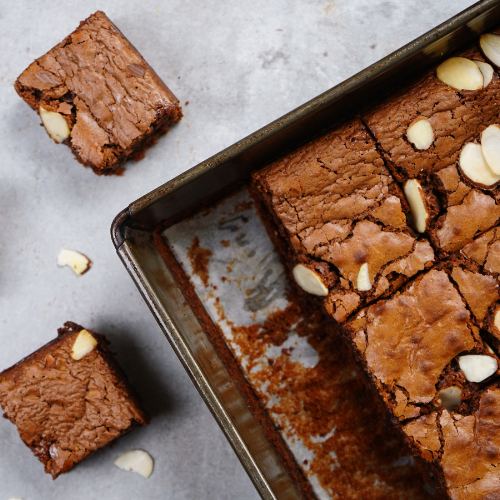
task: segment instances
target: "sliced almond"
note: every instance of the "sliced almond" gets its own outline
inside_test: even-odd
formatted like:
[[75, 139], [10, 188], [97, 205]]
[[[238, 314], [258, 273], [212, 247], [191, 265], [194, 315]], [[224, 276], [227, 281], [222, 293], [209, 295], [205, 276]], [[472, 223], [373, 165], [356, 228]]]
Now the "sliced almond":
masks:
[[448, 85], [459, 90], [477, 90], [483, 88], [484, 84], [484, 79], [482, 73], [477, 65], [471, 60], [461, 57], [452, 57], [439, 65], [436, 71], [437, 77], [439, 80]]
[[82, 275], [90, 269], [92, 262], [84, 255], [76, 251], [67, 249], [62, 249], [58, 256], [58, 266], [68, 266], [72, 268], [74, 272], [78, 275]]
[[75, 360], [79, 360], [91, 352], [97, 346], [98, 342], [90, 332], [84, 329], [79, 332], [76, 338], [71, 351], [71, 357]]
[[412, 179], [407, 181], [404, 187], [404, 192], [410, 207], [414, 225], [417, 231], [421, 233], [425, 232], [427, 220], [429, 216], [428, 212], [427, 212], [423, 198], [423, 191], [419, 182], [419, 181]]
[[441, 402], [441, 406], [445, 408], [450, 412], [459, 405], [461, 404], [462, 400], [461, 395], [462, 397], [462, 390], [458, 387], [453, 386], [445, 388], [438, 392], [438, 397]]
[[372, 285], [370, 281], [368, 264], [367, 263], [363, 263], [360, 268], [358, 273], [357, 280], [357, 289], [360, 291], [367, 291], [371, 289]]
[[153, 459], [148, 453], [142, 450], [130, 450], [122, 455], [114, 462], [117, 467], [123, 470], [135, 472], [148, 479], [151, 475], [153, 470]]
[[486, 379], [495, 373], [498, 368], [497, 360], [493, 357], [486, 355], [465, 355], [459, 357], [458, 360], [460, 368], [468, 381], [478, 383]]
[[481, 184], [486, 186], [490, 186], [500, 181], [500, 176], [494, 173], [489, 166], [483, 154], [483, 150], [481, 144], [469, 143], [464, 146], [461, 152], [459, 160], [459, 165], [462, 172], [467, 177], [473, 182]]
[[64, 117], [59, 113], [47, 110], [40, 105], [39, 111], [42, 122], [46, 130], [52, 139], [58, 143], [60, 143], [69, 137], [70, 131], [68, 124]]
[[482, 151], [488, 165], [495, 174], [500, 174], [500, 127], [497, 125], [489, 125], [481, 134], [481, 143]]
[[490, 33], [488, 34], [483, 34], [480, 38], [480, 45], [483, 52], [486, 57], [497, 66], [500, 66], [500, 37], [496, 35]]
[[495, 354], [495, 353], [491, 346], [485, 342], [485, 346], [489, 353], [493, 354], [494, 356]]
[[500, 332], [500, 310], [499, 308], [495, 314], [494, 321], [494, 325]]
[[487, 87], [491, 82], [493, 78], [494, 71], [493, 67], [489, 64], [485, 62], [479, 61], [474, 60], [473, 62], [478, 66], [483, 76], [484, 82], [484, 87]]
[[410, 124], [407, 130], [407, 138], [417, 149], [422, 150], [428, 149], [434, 141], [434, 134], [432, 126], [428, 119], [424, 118], [418, 118]]
[[328, 296], [328, 288], [324, 284], [321, 277], [318, 273], [302, 264], [297, 264], [293, 269], [293, 275], [295, 280], [300, 287], [305, 291], [311, 294], [319, 296]]

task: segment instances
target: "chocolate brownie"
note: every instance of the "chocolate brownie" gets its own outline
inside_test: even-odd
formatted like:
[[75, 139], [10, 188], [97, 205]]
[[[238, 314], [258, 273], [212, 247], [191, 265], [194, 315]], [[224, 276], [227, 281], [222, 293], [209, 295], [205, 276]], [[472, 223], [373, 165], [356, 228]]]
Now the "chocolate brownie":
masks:
[[459, 254], [459, 258], [463, 262], [462, 267], [467, 269], [458, 270], [459, 264], [455, 263], [454, 279], [462, 295], [466, 299], [469, 308], [476, 319], [476, 323], [489, 332], [491, 336], [489, 339], [496, 349], [500, 349], [500, 291], [500, 228], [494, 228], [477, 238], [471, 243], [462, 248]]
[[[421, 197], [424, 205], [415, 219], [415, 225], [420, 232], [427, 232], [441, 256], [453, 253], [496, 224], [500, 216], [500, 206], [498, 202], [500, 177], [491, 172], [482, 181], [461, 164], [465, 158], [464, 149], [468, 143], [479, 144], [481, 132], [490, 125], [500, 123], [500, 79], [491, 66], [487, 65], [483, 88], [475, 90], [458, 90], [438, 79], [436, 68], [428, 72], [415, 83], [389, 98], [373, 109], [363, 114], [363, 120], [376, 140], [391, 171], [404, 188], [407, 195]], [[460, 55], [481, 74], [474, 61], [486, 64], [478, 48], [474, 47]], [[421, 130], [417, 133], [410, 130], [417, 122]], [[472, 145], [465, 153], [477, 153]], [[423, 136], [428, 137], [428, 141], [421, 142]]]
[[98, 11], [80, 24], [78, 28], [63, 41], [30, 65], [15, 82], [15, 88], [19, 95], [40, 115], [49, 135], [57, 142], [63, 142], [69, 146], [78, 160], [99, 175], [120, 173], [123, 169], [121, 165], [129, 158], [142, 159], [144, 150], [154, 143], [158, 137], [168, 131], [168, 126], [179, 121], [183, 115], [177, 99], [132, 45], [102, 11]]
[[[495, 394], [495, 406], [498, 390], [493, 382], [499, 374], [497, 354], [483, 341], [481, 330], [475, 325], [467, 304], [451, 277], [455, 268], [431, 270], [419, 276], [389, 299], [379, 301], [359, 312], [342, 327], [342, 331], [352, 346], [354, 354], [367, 373], [378, 393], [382, 396], [393, 422], [402, 430], [428, 478], [439, 491], [448, 498], [462, 498], [466, 491], [476, 491], [474, 498], [485, 498], [490, 486], [487, 479], [482, 487], [480, 482], [500, 461], [500, 454], [494, 455], [495, 441], [500, 442], [500, 424], [492, 425], [484, 437], [474, 432], [474, 423], [492, 413], [483, 409], [492, 405], [492, 394]], [[475, 470], [465, 475], [460, 472], [469, 466], [469, 457], [473, 457]], [[492, 439], [491, 448], [479, 449], [478, 441]], [[460, 427], [467, 422], [462, 434]]]
[[58, 337], [12, 367], [0, 373], [0, 403], [8, 419], [16, 425], [21, 438], [54, 478], [70, 469], [92, 453], [108, 444], [121, 435], [139, 426], [146, 425], [149, 420], [109, 350], [104, 336], [84, 329], [75, 323], [67, 322], [58, 332]]
[[448, 498], [455, 500], [493, 500], [498, 498], [500, 489], [500, 387], [495, 384], [481, 392], [469, 411], [459, 413], [445, 409], [425, 415], [406, 424], [404, 430], [409, 440], [428, 466], [432, 466], [442, 483]]
[[377, 298], [389, 295], [415, 274], [433, 264], [434, 254], [429, 242], [416, 234], [407, 223], [408, 208], [403, 194], [392, 177], [367, 130], [359, 119], [354, 119], [336, 130], [321, 137], [254, 174], [253, 180], [256, 191], [274, 222], [280, 235], [288, 243], [281, 253], [297, 279], [296, 272], [303, 271], [310, 274], [312, 280], [319, 280], [316, 295], [322, 295], [325, 309], [338, 321], [344, 321], [349, 315]]

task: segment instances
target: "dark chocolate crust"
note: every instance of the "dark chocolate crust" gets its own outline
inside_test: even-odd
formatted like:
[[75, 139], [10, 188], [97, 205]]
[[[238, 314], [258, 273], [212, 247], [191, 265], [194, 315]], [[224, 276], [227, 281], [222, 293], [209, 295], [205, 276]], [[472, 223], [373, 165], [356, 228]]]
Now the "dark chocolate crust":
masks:
[[71, 132], [69, 137], [64, 141], [72, 150], [78, 160], [99, 175], [122, 173], [122, 165], [128, 158], [139, 160], [144, 156], [144, 151], [155, 142], [158, 137], [168, 131], [168, 127], [181, 119], [182, 111], [178, 100], [133, 46], [103, 12], [98, 11], [80, 24], [78, 28], [62, 42], [31, 64], [15, 81], [15, 90], [38, 114], [41, 105], [46, 110], [59, 113], [67, 122]]
[[[324, 303], [326, 310], [338, 321], [343, 321], [360, 308], [378, 298], [391, 294], [410, 278], [431, 265], [434, 260], [434, 252], [428, 241], [417, 236], [407, 223], [408, 206], [401, 190], [392, 177], [367, 130], [359, 119], [354, 119], [332, 132], [312, 142], [254, 174], [255, 191], [268, 210], [282, 236], [289, 242], [289, 260], [294, 264], [302, 263], [318, 272], [329, 289], [329, 294]], [[371, 285], [369, 290], [360, 291], [357, 287], [357, 277], [362, 264], [367, 264]]]
[[84, 328], [72, 322], [66, 322], [63, 328], [58, 330], [58, 337], [0, 374], [0, 404], [4, 411], [4, 416], [16, 425], [21, 438], [43, 464], [46, 472], [57, 478], [60, 474], [68, 471], [82, 460], [118, 437], [138, 427], [149, 424], [149, 417], [143, 410], [135, 393], [128, 383], [125, 375], [110, 352], [106, 338], [100, 334], [86, 330], [97, 340], [97, 346], [80, 360], [74, 360], [71, 356], [71, 351], [76, 338]]
[[[499, 193], [498, 182], [490, 187], [473, 183], [459, 168], [460, 153], [465, 145], [471, 142], [480, 143], [480, 133], [489, 125], [499, 123], [500, 105], [500, 76], [495, 72], [491, 81], [485, 88], [478, 90], [457, 90], [439, 80], [436, 75], [436, 69], [431, 69], [418, 81], [364, 113], [362, 119], [377, 142], [380, 151], [393, 175], [404, 186], [409, 179], [417, 179], [422, 186], [425, 204], [430, 207], [426, 230], [439, 256], [447, 256], [458, 250], [497, 223], [500, 216]], [[408, 140], [407, 131], [412, 123], [423, 118], [429, 121], [434, 133], [434, 141], [428, 149], [418, 149]], [[485, 62], [478, 46], [456, 55], [475, 61]]]
[[[455, 263], [434, 269], [419, 277], [390, 299], [373, 304], [359, 313], [342, 327], [343, 333], [350, 342], [357, 359], [371, 379], [374, 389], [383, 399], [394, 426], [403, 434], [416, 456], [429, 482], [447, 498], [462, 498], [460, 491], [469, 491], [471, 483], [456, 475], [451, 464], [455, 462], [458, 470], [466, 465], [464, 457], [474, 451], [476, 437], [470, 436], [460, 444], [461, 437], [453, 436], [452, 428], [454, 423], [477, 418], [479, 409], [498, 378], [498, 371], [480, 383], [469, 382], [460, 369], [458, 358], [465, 355], [480, 355], [498, 359], [483, 340], [459, 288], [453, 281], [453, 276], [460, 267]], [[461, 403], [451, 411], [441, 407], [439, 391], [451, 387], [461, 390]], [[480, 473], [485, 467], [480, 465], [478, 459], [478, 467], [472, 474]], [[500, 438], [495, 429], [492, 434], [495, 440]], [[456, 449], [462, 445], [463, 449], [458, 453]], [[476, 479], [484, 480], [479, 474]], [[484, 493], [489, 490], [476, 490]]]

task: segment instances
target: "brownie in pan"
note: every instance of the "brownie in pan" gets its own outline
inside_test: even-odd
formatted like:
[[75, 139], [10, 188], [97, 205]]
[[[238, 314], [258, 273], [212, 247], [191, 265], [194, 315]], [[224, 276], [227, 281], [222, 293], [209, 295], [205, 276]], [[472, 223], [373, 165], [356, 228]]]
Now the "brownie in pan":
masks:
[[281, 253], [302, 288], [322, 298], [326, 311], [340, 323], [355, 311], [374, 300], [392, 293], [411, 277], [434, 263], [434, 253], [429, 242], [418, 235], [407, 222], [409, 209], [402, 191], [392, 177], [366, 128], [359, 119], [354, 119], [332, 132], [321, 137], [254, 174], [254, 184], [257, 197], [263, 202], [277, 232], [288, 243]]
[[68, 471], [88, 456], [134, 428], [148, 424], [149, 418], [142, 408], [134, 392], [110, 351], [105, 337], [68, 321], [58, 332], [58, 337], [12, 367], [0, 373], [0, 404], [4, 411], [4, 416], [16, 425], [21, 438], [43, 464], [46, 472], [57, 478], [60, 474]]
[[452, 58], [354, 120], [254, 174], [253, 183], [265, 209], [264, 219], [298, 286], [313, 296], [322, 296], [324, 309], [337, 322], [353, 353], [385, 405], [391, 424], [403, 434], [424, 474], [443, 498], [475, 500], [500, 498], [500, 388], [499, 384], [500, 314], [500, 229], [498, 225], [500, 214], [500, 79], [493, 66], [483, 58], [483, 52], [497, 68], [500, 62], [500, 37], [489, 39], [494, 48], [484, 46], [485, 36], [478, 45]]
[[373, 135], [388, 166], [395, 177], [401, 184], [412, 206], [414, 213], [414, 225], [419, 232], [427, 232], [440, 256], [451, 254], [460, 249], [478, 235], [495, 225], [500, 217], [499, 188], [500, 177], [484, 165], [482, 172], [477, 169], [477, 162], [482, 161], [481, 136], [486, 129], [500, 123], [500, 78], [483, 56], [478, 45], [452, 59], [482, 80], [478, 85], [473, 84], [467, 89], [458, 89], [440, 79], [440, 71], [449, 69], [450, 60], [427, 72], [421, 79], [392, 96], [373, 109], [363, 114], [362, 119]]

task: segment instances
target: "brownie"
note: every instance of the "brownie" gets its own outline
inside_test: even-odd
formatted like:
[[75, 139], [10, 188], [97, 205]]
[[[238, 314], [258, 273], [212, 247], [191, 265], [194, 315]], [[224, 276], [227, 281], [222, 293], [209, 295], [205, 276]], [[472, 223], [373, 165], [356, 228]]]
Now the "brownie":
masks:
[[499, 498], [500, 484], [500, 387], [495, 383], [479, 395], [473, 409], [462, 414], [445, 410], [425, 415], [407, 423], [404, 428], [406, 434], [417, 450], [424, 456], [427, 464], [429, 459], [434, 465], [438, 462], [440, 467], [435, 469], [440, 475], [447, 491], [447, 497], [456, 500], [493, 500]]
[[461, 267], [466, 269], [458, 269], [461, 264], [455, 263], [454, 279], [462, 295], [466, 300], [469, 308], [476, 319], [476, 323], [490, 334], [489, 339], [496, 349], [500, 349], [500, 313], [497, 319], [497, 314], [500, 310], [500, 228], [493, 228], [476, 239], [461, 249], [456, 259], [462, 263]]
[[107, 341], [104, 336], [88, 330], [72, 322], [66, 322], [63, 328], [58, 330], [58, 337], [10, 368], [0, 373], [0, 404], [5, 412], [4, 416], [16, 425], [21, 438], [54, 478], [70, 469], [92, 453], [108, 444], [121, 435], [139, 426], [147, 425], [149, 419], [109, 350]]
[[117, 174], [123, 171], [122, 165], [128, 158], [139, 159], [144, 156], [144, 150], [154, 143], [159, 136], [167, 132], [169, 125], [178, 122], [183, 115], [177, 99], [133, 46], [103, 12], [98, 11], [80, 24], [78, 28], [63, 41], [30, 65], [15, 82], [16, 91], [40, 116], [50, 136], [57, 142], [63, 142], [71, 148], [78, 161], [91, 168], [98, 175]]
[[[343, 333], [352, 346], [355, 356], [368, 375], [377, 393], [381, 395], [393, 423], [405, 436], [429, 481], [447, 498], [465, 498], [462, 493], [471, 489], [480, 493], [470, 498], [486, 498], [489, 486], [482, 487], [474, 482], [480, 475], [469, 481], [470, 474], [465, 478], [459, 471], [468, 467], [469, 455], [477, 458], [479, 470], [483, 475], [490, 464], [479, 464], [489, 452], [483, 449], [478, 455], [476, 448], [478, 436], [460, 436], [458, 422], [472, 422], [481, 417], [481, 406], [491, 399], [491, 393], [499, 393], [494, 383], [499, 374], [497, 355], [484, 340], [482, 330], [476, 325], [475, 316], [468, 310], [468, 303], [460, 293], [464, 290], [453, 281], [457, 269], [464, 270], [467, 265], [466, 261], [460, 268], [456, 262], [443, 264], [442, 269], [433, 269], [422, 274], [389, 299], [379, 301], [361, 311], [342, 326]], [[458, 399], [452, 406], [444, 402], [450, 389], [458, 394]], [[490, 427], [488, 437], [500, 442], [500, 428]], [[468, 424], [467, 430], [475, 429]]]
[[[491, 65], [487, 65], [477, 45], [438, 66], [352, 121], [254, 174], [253, 183], [265, 209], [264, 218], [298, 285], [311, 294], [321, 296], [325, 310], [337, 323], [373, 388], [384, 403], [390, 421], [407, 442], [429, 483], [446, 499], [500, 499], [500, 384], [499, 379], [500, 321], [500, 176], [487, 161], [497, 162], [484, 145], [489, 132], [498, 145], [500, 122], [500, 78]], [[477, 90], [456, 90], [457, 77], [468, 69], [470, 79], [464, 86]], [[443, 68], [461, 65], [451, 78]]]
[[[409, 181], [418, 181], [428, 217], [419, 231], [426, 231], [441, 256], [447, 256], [471, 242], [473, 238], [494, 226], [500, 217], [500, 207], [498, 200], [500, 189], [497, 182], [487, 186], [469, 178], [459, 166], [462, 151], [467, 143], [480, 143], [480, 133], [489, 125], [500, 123], [500, 77], [490, 66], [493, 76], [490, 83], [478, 90], [458, 90], [438, 80], [436, 68], [429, 71], [417, 81], [363, 114], [363, 120], [373, 135], [392, 173], [405, 189]], [[409, 139], [408, 129], [419, 120], [426, 120], [433, 132], [433, 141], [420, 149]], [[485, 62], [477, 46], [459, 55], [472, 61]]]
[[[392, 177], [367, 130], [358, 118], [348, 123], [293, 152], [253, 175], [253, 185], [266, 210], [265, 220], [270, 220], [286, 244], [281, 252], [290, 268], [301, 264], [314, 272], [325, 287], [323, 306], [338, 321], [344, 321], [348, 316], [374, 300], [392, 293], [410, 278], [432, 264], [435, 257], [430, 243], [416, 234], [407, 223], [408, 206], [399, 187]], [[359, 286], [359, 275], [365, 273], [365, 286]]]

